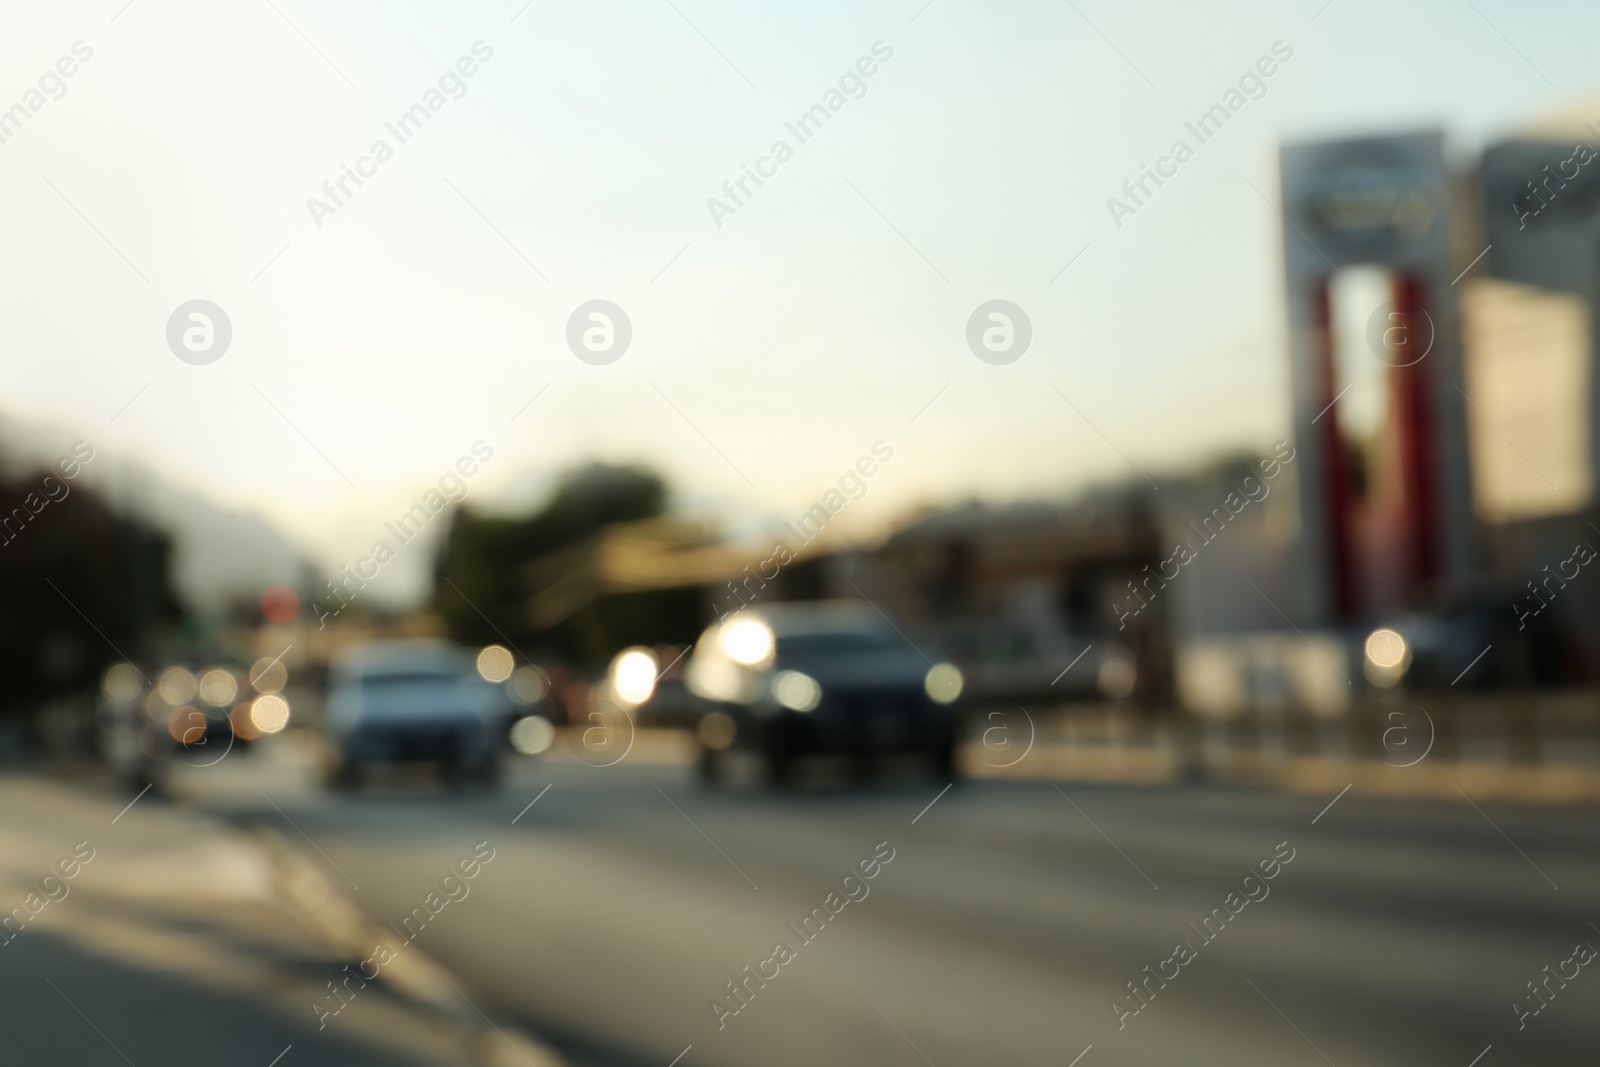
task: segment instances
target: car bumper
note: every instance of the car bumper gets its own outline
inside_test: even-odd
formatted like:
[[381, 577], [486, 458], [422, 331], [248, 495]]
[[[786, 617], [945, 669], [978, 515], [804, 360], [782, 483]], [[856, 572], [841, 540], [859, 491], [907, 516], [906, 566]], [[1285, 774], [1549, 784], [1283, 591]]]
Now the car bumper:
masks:
[[420, 723], [369, 725], [352, 732], [344, 741], [342, 746], [347, 759], [356, 762], [413, 762], [424, 761], [479, 762], [488, 760], [494, 753], [494, 743], [486, 726], [480, 723], [425, 722]]
[[798, 749], [817, 752], [883, 752], [925, 750], [949, 743], [953, 720], [948, 708], [932, 703], [920, 689], [830, 693], [815, 711], [807, 713], [783, 711], [772, 719], [769, 727], [781, 730]]

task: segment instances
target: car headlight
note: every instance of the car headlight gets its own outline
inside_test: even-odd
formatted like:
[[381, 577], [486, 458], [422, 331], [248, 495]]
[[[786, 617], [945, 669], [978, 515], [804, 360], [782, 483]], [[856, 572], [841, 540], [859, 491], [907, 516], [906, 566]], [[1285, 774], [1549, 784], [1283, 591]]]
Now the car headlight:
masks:
[[767, 662], [773, 654], [775, 641], [771, 629], [761, 622], [753, 619], [743, 619], [729, 623], [721, 629], [718, 639], [723, 651], [734, 661], [745, 666], [758, 666]]
[[211, 667], [202, 672], [197, 681], [197, 693], [204, 703], [217, 708], [232, 708], [238, 693], [238, 682], [232, 673], [220, 667]]
[[497, 684], [505, 681], [512, 676], [516, 663], [509, 650], [500, 645], [490, 645], [485, 647], [478, 653], [475, 662], [477, 672], [484, 681]]
[[772, 696], [781, 706], [797, 712], [810, 712], [820, 704], [822, 693], [821, 685], [805, 673], [792, 670], [779, 671], [771, 683]]
[[1370, 633], [1364, 644], [1364, 672], [1369, 681], [1382, 688], [1391, 687], [1398, 683], [1405, 674], [1411, 663], [1411, 651], [1404, 637], [1396, 631], [1388, 628], [1380, 628]]
[[611, 672], [613, 687], [620, 698], [629, 705], [636, 706], [648, 700], [654, 691], [658, 672], [657, 660], [652, 652], [643, 648], [631, 648], [619, 654], [612, 663]]
[[941, 662], [930, 669], [924, 677], [924, 687], [929, 697], [937, 703], [946, 704], [953, 703], [961, 694], [964, 682], [961, 672], [955, 665], [947, 662]]
[[268, 694], [256, 698], [251, 704], [251, 722], [261, 733], [268, 734], [278, 733], [285, 728], [290, 719], [290, 708], [288, 702], [280, 695]]
[[512, 727], [509, 734], [510, 743], [515, 750], [526, 755], [536, 755], [545, 751], [554, 743], [555, 731], [551, 723], [543, 717], [534, 715], [521, 718]]

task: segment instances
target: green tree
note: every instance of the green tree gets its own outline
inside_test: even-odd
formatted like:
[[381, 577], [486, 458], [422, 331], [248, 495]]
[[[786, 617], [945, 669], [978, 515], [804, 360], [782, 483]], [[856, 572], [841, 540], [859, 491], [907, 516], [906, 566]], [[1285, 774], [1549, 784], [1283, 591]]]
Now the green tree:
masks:
[[602, 595], [546, 631], [536, 628], [530, 620], [527, 604], [543, 583], [531, 572], [560, 570], [563, 550], [573, 554], [573, 567], [584, 566], [582, 549], [608, 526], [656, 517], [664, 513], [669, 495], [664, 481], [655, 473], [634, 467], [593, 464], [566, 473], [545, 505], [527, 517], [494, 517], [466, 508], [455, 512], [435, 566], [434, 605], [455, 641], [470, 645], [508, 640], [529, 655], [556, 655], [593, 669], [623, 645], [685, 639], [697, 629], [701, 610], [698, 590], [688, 589]]
[[170, 545], [164, 535], [146, 525], [114, 514], [90, 489], [61, 481], [53, 472], [43, 471], [12, 481], [0, 482], [0, 675], [6, 679], [5, 699], [0, 702], [0, 715], [22, 713], [44, 701], [73, 691], [90, 690], [110, 663], [128, 656], [146, 670], [157, 628], [182, 617], [169, 580]]

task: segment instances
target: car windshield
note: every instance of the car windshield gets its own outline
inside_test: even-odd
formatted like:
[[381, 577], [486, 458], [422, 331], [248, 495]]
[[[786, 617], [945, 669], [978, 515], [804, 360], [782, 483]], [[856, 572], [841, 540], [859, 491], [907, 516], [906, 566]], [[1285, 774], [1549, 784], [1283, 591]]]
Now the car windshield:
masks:
[[845, 656], [888, 655], [901, 653], [908, 647], [898, 635], [884, 631], [831, 631], [779, 636], [776, 643], [777, 655], [780, 659], [814, 660]]
[[368, 688], [453, 685], [459, 680], [455, 674], [441, 671], [408, 671], [365, 675], [360, 680], [363, 687]]

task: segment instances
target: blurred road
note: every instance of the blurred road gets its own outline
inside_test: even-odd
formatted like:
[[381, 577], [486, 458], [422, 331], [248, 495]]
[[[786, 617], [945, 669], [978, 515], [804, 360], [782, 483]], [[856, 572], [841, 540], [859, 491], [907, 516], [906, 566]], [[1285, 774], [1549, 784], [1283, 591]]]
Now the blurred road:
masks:
[[[1065, 1064], [1098, 1064], [1467, 1066], [1492, 1044], [1478, 1065], [1592, 1063], [1600, 1022], [1600, 968], [1585, 967], [1519, 1030], [1512, 1002], [1570, 957], [1575, 943], [1600, 941], [1600, 831], [1592, 809], [1555, 811], [1376, 799], [1292, 796], [1264, 790], [982, 781], [951, 788], [908, 779], [866, 790], [820, 787], [780, 796], [742, 786], [706, 793], [679, 762], [594, 768], [578, 762], [519, 759], [499, 792], [452, 795], [419, 782], [376, 787], [352, 798], [325, 794], [291, 762], [257, 753], [228, 761], [182, 787], [207, 808], [275, 826], [374, 919], [397, 925], [479, 841], [496, 850], [462, 900], [446, 905], [413, 942], [452, 969], [482, 1004], [538, 1031], [577, 1064], [670, 1065], [721, 1064]], [[807, 945], [790, 929], [884, 841], [895, 858]], [[1261, 901], [1249, 904], [1208, 944], [1194, 928], [1284, 841], [1293, 854]], [[783, 941], [797, 953], [721, 1031], [707, 1002]], [[1122, 1030], [1109, 1002], [1169, 957], [1181, 940], [1196, 954]]]

